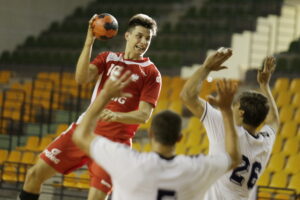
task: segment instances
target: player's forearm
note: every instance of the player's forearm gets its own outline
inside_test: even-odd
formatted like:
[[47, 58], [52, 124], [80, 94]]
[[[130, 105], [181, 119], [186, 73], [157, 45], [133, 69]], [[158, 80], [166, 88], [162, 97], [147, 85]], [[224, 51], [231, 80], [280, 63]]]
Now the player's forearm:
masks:
[[91, 42], [86, 42], [84, 45], [83, 49], [77, 62], [75, 75], [75, 79], [77, 83], [81, 84], [89, 82], [89, 67], [93, 43]]
[[182, 90], [180, 95], [182, 100], [186, 103], [193, 102], [197, 100], [201, 87], [203, 82], [207, 77], [210, 72], [205, 66], [201, 66], [187, 81], [184, 86]]
[[232, 164], [231, 168], [233, 168], [237, 166], [240, 163], [241, 159], [241, 155], [239, 149], [237, 133], [233, 117], [233, 112], [231, 108], [226, 110], [221, 110], [224, 122], [225, 134], [225, 145], [227, 153], [229, 154], [232, 160]]
[[125, 113], [118, 112], [117, 115], [118, 116], [115, 121], [118, 122], [128, 124], [141, 124], [146, 123], [149, 119], [151, 115], [152, 114], [144, 111], [138, 110], [134, 111]]
[[276, 103], [271, 92], [269, 85], [260, 85], [261, 90], [263, 93], [268, 98], [269, 104], [269, 112], [266, 121], [266, 123], [270, 123], [274, 122], [279, 125], [280, 121], [279, 119], [279, 115]]
[[96, 126], [98, 119], [97, 117], [99, 114], [104, 108], [106, 104], [110, 101], [110, 97], [107, 96], [105, 91], [102, 91], [98, 96], [96, 99], [88, 109], [84, 116], [82, 120], [76, 129], [72, 137], [73, 141], [76, 145], [87, 153], [89, 153], [89, 147], [90, 143], [95, 136], [94, 136], [93, 132]]

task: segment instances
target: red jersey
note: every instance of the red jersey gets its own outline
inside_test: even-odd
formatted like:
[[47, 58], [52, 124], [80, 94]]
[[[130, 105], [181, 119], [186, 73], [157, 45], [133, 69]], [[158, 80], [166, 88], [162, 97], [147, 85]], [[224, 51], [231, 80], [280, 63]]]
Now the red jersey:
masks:
[[[130, 70], [132, 74], [132, 82], [122, 91], [132, 94], [131, 98], [122, 97], [114, 98], [107, 104], [106, 108], [115, 112], [130, 112], [138, 109], [140, 101], [144, 101], [151, 104], [155, 107], [160, 93], [161, 85], [161, 76], [155, 65], [148, 58], [144, 58], [141, 60], [131, 60], [123, 58], [124, 53], [104, 52], [98, 55], [91, 63], [97, 66], [99, 74], [99, 77], [94, 89], [91, 101], [91, 103], [93, 102], [112, 72], [119, 66], [124, 67], [123, 72]], [[140, 124], [127, 124], [116, 122], [109, 122], [99, 121], [95, 130], [95, 133], [111, 139], [127, 140], [133, 137], [139, 125]], [[77, 122], [78, 124], [81, 120], [81, 115]]]

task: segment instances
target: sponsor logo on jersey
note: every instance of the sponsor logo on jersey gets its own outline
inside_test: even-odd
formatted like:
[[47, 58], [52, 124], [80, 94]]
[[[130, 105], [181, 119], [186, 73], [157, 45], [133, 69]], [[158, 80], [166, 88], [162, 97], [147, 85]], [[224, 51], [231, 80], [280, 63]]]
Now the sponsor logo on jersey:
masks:
[[45, 156], [55, 163], [56, 164], [57, 164], [61, 161], [55, 157], [62, 152], [60, 151], [62, 150], [56, 149], [58, 148], [54, 148], [50, 151], [46, 149], [44, 151]]
[[139, 78], [140, 77], [136, 74], [132, 74], [131, 76], [131, 80], [134, 82], [138, 80]]
[[125, 104], [127, 99], [126, 97], [117, 97], [110, 99], [115, 102], [117, 102], [121, 104]]
[[157, 76], [156, 78], [156, 82], [159, 83], [161, 82], [161, 76]]

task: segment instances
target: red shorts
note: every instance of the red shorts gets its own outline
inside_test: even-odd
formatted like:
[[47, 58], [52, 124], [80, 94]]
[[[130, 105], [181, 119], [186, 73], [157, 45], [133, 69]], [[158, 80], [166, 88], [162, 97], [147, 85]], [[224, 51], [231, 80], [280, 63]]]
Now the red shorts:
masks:
[[[89, 157], [76, 146], [72, 141], [72, 136], [77, 125], [73, 123], [70, 127], [59, 136], [41, 153], [40, 158], [44, 160], [44, 161], [58, 172], [63, 174], [67, 174], [82, 166], [86, 163], [88, 165], [89, 173], [91, 177], [90, 182], [90, 186], [94, 187], [106, 193], [110, 193], [112, 189], [112, 183], [109, 175], [104, 169], [99, 166]], [[123, 141], [118, 140], [114, 139], [110, 139], [116, 142], [123, 143], [127, 145], [131, 145], [131, 140]]]

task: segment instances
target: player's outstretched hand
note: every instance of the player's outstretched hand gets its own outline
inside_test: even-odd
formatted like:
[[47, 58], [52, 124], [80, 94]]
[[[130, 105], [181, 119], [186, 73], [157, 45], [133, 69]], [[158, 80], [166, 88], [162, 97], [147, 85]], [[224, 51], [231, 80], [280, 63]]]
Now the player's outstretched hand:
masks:
[[117, 120], [118, 116], [118, 114], [117, 113], [112, 111], [108, 109], [105, 109], [100, 113], [99, 118], [100, 120], [108, 122], [112, 122]]
[[115, 70], [113, 71], [108, 79], [107, 79], [101, 92], [105, 94], [104, 95], [110, 98], [117, 97], [131, 97], [133, 96], [129, 93], [125, 93], [121, 91], [132, 81], [131, 76], [131, 72], [127, 70], [126, 72], [121, 75], [122, 70], [121, 68], [117, 70]]
[[257, 80], [258, 82], [261, 86], [265, 86], [268, 85], [272, 74], [275, 70], [276, 65], [275, 62], [275, 58], [271, 56], [269, 57], [267, 57], [264, 61], [263, 69], [258, 70], [257, 76]]
[[227, 67], [222, 65], [227, 59], [231, 57], [232, 53], [232, 50], [229, 48], [220, 47], [216, 52], [209, 56], [208, 56], [204, 62], [203, 67], [211, 71], [218, 71], [223, 69], [227, 69]]
[[231, 80], [228, 80], [224, 79], [217, 82], [217, 97], [215, 97], [209, 96], [208, 100], [210, 104], [217, 106], [222, 110], [231, 109], [233, 99], [235, 94], [237, 90], [237, 83]]

